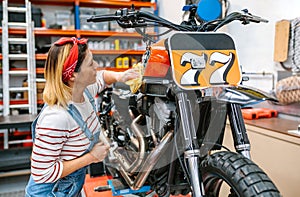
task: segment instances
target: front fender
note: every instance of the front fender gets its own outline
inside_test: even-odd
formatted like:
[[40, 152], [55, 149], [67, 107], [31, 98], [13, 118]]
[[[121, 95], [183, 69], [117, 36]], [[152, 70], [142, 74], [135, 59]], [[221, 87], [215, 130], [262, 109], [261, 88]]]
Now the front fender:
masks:
[[275, 96], [263, 91], [252, 87], [241, 85], [232, 87], [227, 87], [221, 92], [223, 93], [219, 94], [217, 99], [226, 102], [232, 103], [236, 103], [242, 105], [248, 105], [268, 100], [274, 102], [278, 102], [278, 101]]

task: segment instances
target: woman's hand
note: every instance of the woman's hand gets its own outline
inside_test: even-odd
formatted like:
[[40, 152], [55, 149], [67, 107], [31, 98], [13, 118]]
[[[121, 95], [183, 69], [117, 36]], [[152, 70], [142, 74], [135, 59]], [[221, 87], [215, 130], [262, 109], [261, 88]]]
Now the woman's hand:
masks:
[[94, 159], [92, 162], [93, 163], [95, 163], [103, 161], [107, 155], [109, 150], [110, 146], [106, 145], [105, 146], [103, 142], [100, 142], [96, 144], [95, 145], [91, 151], [90, 152], [90, 153]]
[[140, 76], [139, 72], [135, 69], [129, 69], [123, 72], [119, 72], [117, 77], [117, 81], [120, 82], [126, 83], [125, 82], [130, 80], [133, 79], [138, 78]]

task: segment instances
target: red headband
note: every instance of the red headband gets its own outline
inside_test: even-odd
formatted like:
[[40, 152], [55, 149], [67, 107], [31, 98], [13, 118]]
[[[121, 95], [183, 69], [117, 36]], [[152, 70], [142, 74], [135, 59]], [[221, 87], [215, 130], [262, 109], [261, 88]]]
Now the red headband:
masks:
[[85, 44], [87, 43], [87, 39], [80, 39], [80, 40], [74, 37], [70, 38], [67, 38], [63, 37], [54, 43], [54, 44], [59, 46], [63, 45], [67, 43], [72, 43], [74, 44], [70, 51], [69, 55], [65, 62], [63, 66], [62, 76], [62, 80], [65, 82], [66, 82], [71, 78], [76, 66], [78, 59], [78, 44]]

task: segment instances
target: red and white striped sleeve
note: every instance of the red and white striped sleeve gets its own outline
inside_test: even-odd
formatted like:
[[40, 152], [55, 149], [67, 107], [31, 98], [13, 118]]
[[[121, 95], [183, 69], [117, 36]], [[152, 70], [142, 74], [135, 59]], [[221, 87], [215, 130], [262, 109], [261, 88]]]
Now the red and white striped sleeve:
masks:
[[47, 112], [42, 113], [37, 124], [36, 129], [35, 139], [32, 153], [31, 166], [31, 173], [35, 182], [40, 183], [47, 183], [54, 182], [59, 179], [61, 175], [63, 170], [63, 166], [62, 161], [60, 156], [63, 146], [67, 139], [70, 131], [68, 128], [68, 115], [58, 110], [49, 112], [49, 110], [43, 110]]

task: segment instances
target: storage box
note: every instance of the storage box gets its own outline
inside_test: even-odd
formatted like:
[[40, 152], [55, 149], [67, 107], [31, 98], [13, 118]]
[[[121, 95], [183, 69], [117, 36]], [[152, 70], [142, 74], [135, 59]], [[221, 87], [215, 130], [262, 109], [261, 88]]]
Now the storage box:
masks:
[[[42, 13], [40, 8], [37, 8], [32, 6], [31, 10], [32, 14], [32, 19], [34, 22], [34, 26], [37, 27], [41, 27]], [[9, 22], [25, 22], [25, 15], [24, 13], [10, 12], [8, 18]], [[0, 6], [0, 21], [2, 21], [3, 17], [3, 12], [2, 3]], [[0, 23], [0, 26], [2, 26], [2, 23]]]
[[[38, 82], [36, 83], [37, 91], [37, 98], [38, 100], [42, 100], [43, 98], [43, 91], [45, 86], [45, 82]], [[24, 100], [25, 99], [28, 99], [28, 93], [26, 90], [23, 95]], [[28, 83], [27, 82], [23, 82], [23, 87], [27, 87], [28, 85]]]
[[94, 15], [99, 15], [108, 14], [110, 10], [111, 9], [105, 8], [80, 8], [80, 29], [85, 30], [89, 30], [104, 31], [108, 31], [109, 29], [109, 22], [95, 22], [97, 23], [91, 22], [87, 22], [87, 19]]
[[63, 28], [64, 29], [69, 27], [70, 25], [71, 27], [71, 11], [69, 10], [58, 10], [56, 11], [55, 12], [55, 17], [56, 23], [57, 25], [61, 25]]

